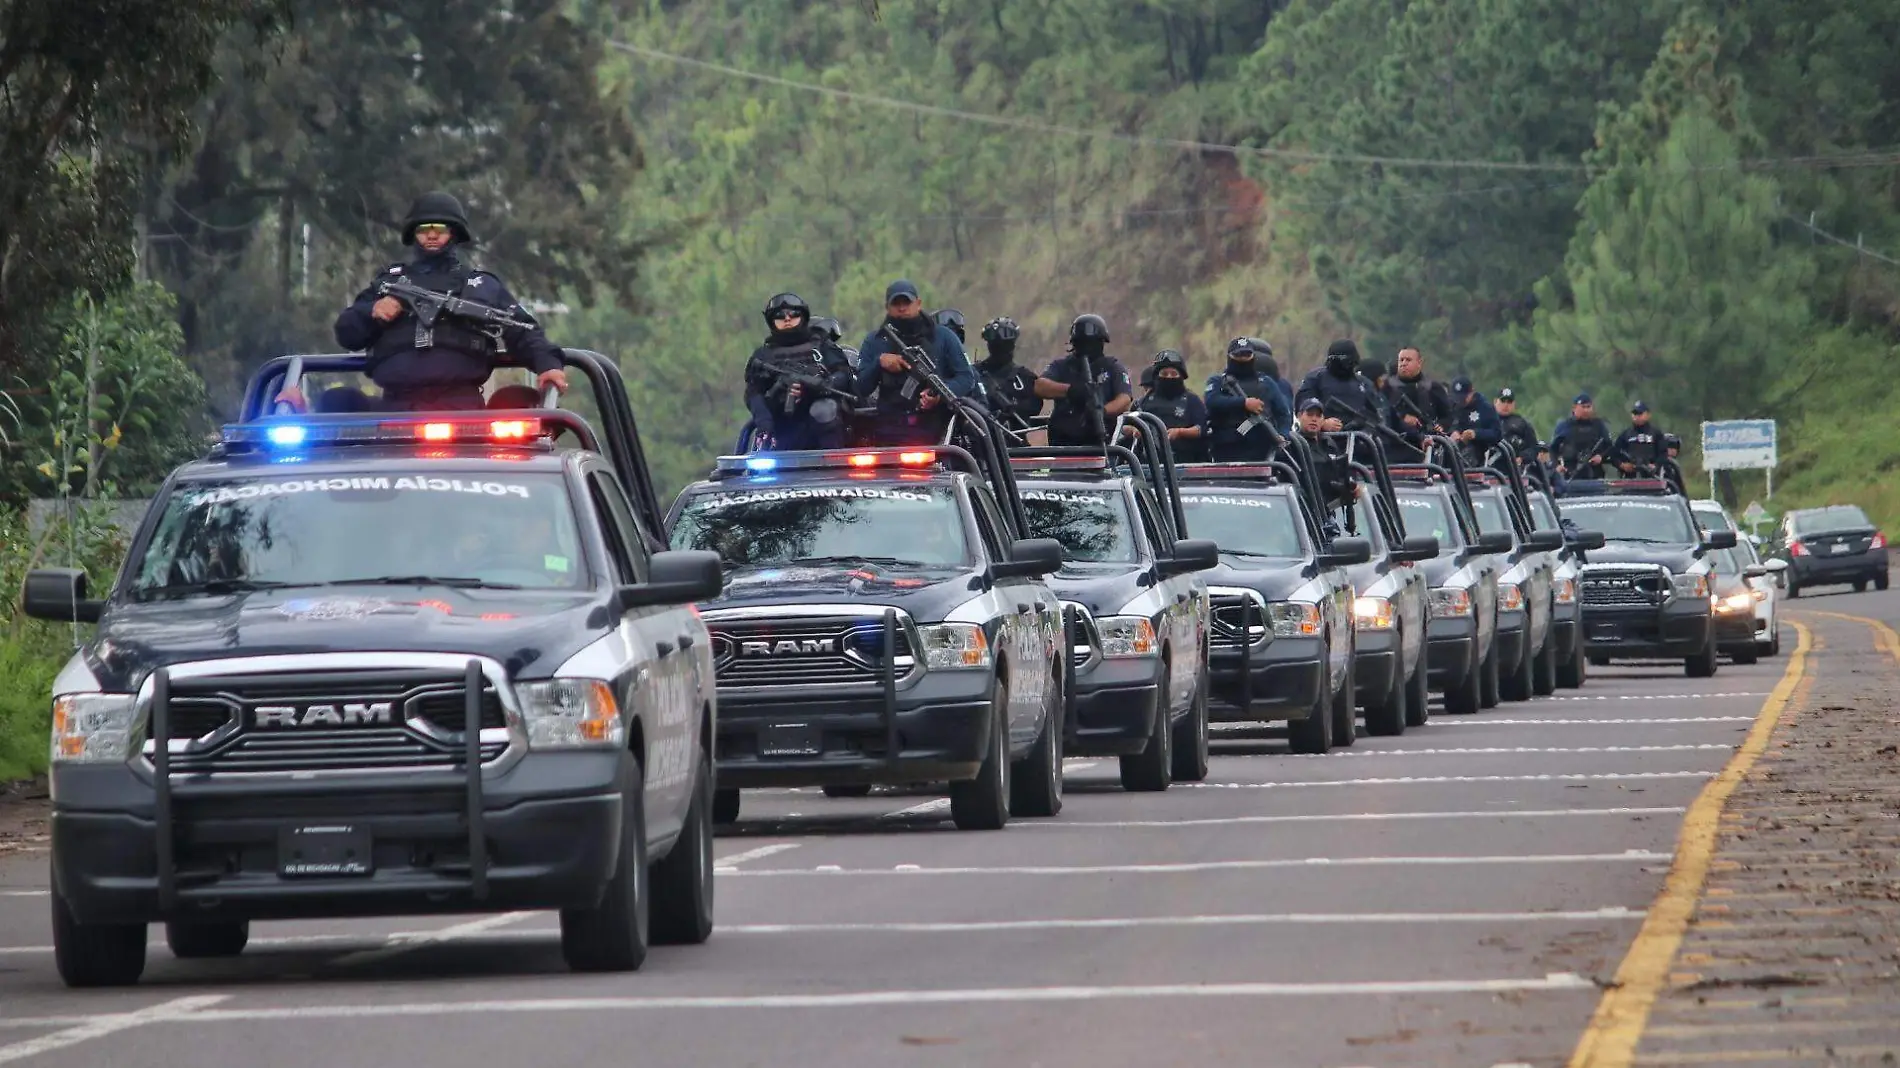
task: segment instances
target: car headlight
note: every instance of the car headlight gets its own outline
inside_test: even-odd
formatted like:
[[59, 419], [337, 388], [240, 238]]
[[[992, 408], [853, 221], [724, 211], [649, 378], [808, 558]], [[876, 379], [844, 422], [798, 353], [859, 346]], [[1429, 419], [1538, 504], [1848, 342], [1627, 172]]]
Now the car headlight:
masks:
[[1321, 616], [1318, 604], [1299, 601], [1276, 601], [1268, 604], [1268, 618], [1275, 636], [1282, 638], [1317, 636], [1321, 629]]
[[1473, 615], [1473, 603], [1468, 589], [1461, 587], [1442, 587], [1431, 589], [1432, 618], [1437, 619], [1461, 618]]
[[1708, 576], [1699, 572], [1672, 576], [1672, 587], [1675, 595], [1692, 598], [1701, 598], [1709, 596]]
[[926, 670], [939, 670], [971, 668], [988, 668], [991, 664], [991, 653], [987, 636], [980, 625], [967, 623], [944, 623], [918, 627], [924, 649]]
[[57, 697], [53, 703], [50, 759], [56, 763], [106, 763], [127, 761], [142, 733], [137, 728], [137, 697], [130, 694], [83, 693]]
[[1751, 594], [1754, 600], [1758, 602], [1765, 602], [1769, 600], [1771, 595], [1768, 589], [1756, 587], [1751, 589]]
[[612, 689], [604, 681], [591, 679], [555, 679], [545, 681], [516, 683], [514, 691], [526, 727], [530, 747], [538, 749], [561, 749], [622, 746], [625, 742], [625, 730]]
[[1505, 611], [1514, 611], [1521, 610], [1524, 606], [1524, 597], [1520, 586], [1516, 583], [1499, 583], [1498, 592], [1498, 609]]
[[1383, 631], [1392, 629], [1396, 624], [1396, 612], [1392, 603], [1388, 598], [1372, 596], [1359, 596], [1354, 601], [1355, 628], [1360, 631]]
[[1102, 647], [1102, 653], [1105, 658], [1123, 658], [1153, 656], [1158, 648], [1153, 626], [1149, 618], [1132, 616], [1110, 616], [1098, 618], [1097, 625]]
[[1576, 578], [1564, 578], [1556, 581], [1554, 585], [1554, 598], [1556, 603], [1563, 604], [1569, 604], [1577, 602], [1578, 588]]
[[1718, 611], [1737, 612], [1752, 611], [1755, 602], [1755, 598], [1752, 593], [1746, 591], [1734, 594], [1721, 599], [1717, 604]]

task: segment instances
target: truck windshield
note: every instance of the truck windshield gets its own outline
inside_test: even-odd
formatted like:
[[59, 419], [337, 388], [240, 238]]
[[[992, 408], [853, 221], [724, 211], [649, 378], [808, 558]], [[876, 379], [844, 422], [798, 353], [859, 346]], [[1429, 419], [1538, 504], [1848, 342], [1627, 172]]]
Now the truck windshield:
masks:
[[705, 490], [686, 501], [669, 539], [673, 548], [716, 552], [729, 567], [775, 567], [805, 562], [861, 562], [932, 568], [963, 567], [969, 563], [964, 521], [951, 487], [940, 485], [864, 485], [737, 488]]
[[1607, 540], [1645, 543], [1690, 544], [1699, 541], [1699, 535], [1685, 505], [1679, 500], [1648, 500], [1624, 498], [1596, 498], [1566, 502], [1565, 515], [1584, 529], [1602, 531]]
[[163, 501], [154, 534], [135, 572], [130, 592], [135, 597], [229, 593], [262, 588], [343, 585], [441, 585], [574, 590], [588, 579], [567, 485], [559, 475], [487, 472], [446, 474], [382, 473], [372, 476], [293, 477], [276, 470], [257, 478], [190, 482], [178, 485]]
[[1028, 520], [1028, 532], [1031, 537], [1053, 538], [1061, 543], [1067, 560], [1096, 563], [1131, 563], [1137, 560], [1133, 526], [1125, 496], [1120, 490], [1026, 489], [1020, 493]]
[[1413, 490], [1399, 489], [1398, 496], [1407, 532], [1411, 536], [1431, 535], [1439, 539], [1441, 549], [1448, 550], [1460, 547], [1464, 544], [1459, 527], [1453, 515], [1449, 501], [1440, 491], [1425, 489]]
[[1549, 500], [1540, 494], [1531, 496], [1531, 501], [1536, 529], [1542, 531], [1549, 531], [1561, 529], [1557, 516]]
[[1481, 533], [1511, 532], [1511, 528], [1502, 501], [1490, 491], [1473, 495], [1472, 503]]
[[1306, 552], [1299, 530], [1299, 518], [1294, 503], [1286, 496], [1209, 493], [1183, 494], [1182, 503], [1189, 530], [1198, 538], [1213, 539], [1223, 552], [1271, 558], [1305, 558]]

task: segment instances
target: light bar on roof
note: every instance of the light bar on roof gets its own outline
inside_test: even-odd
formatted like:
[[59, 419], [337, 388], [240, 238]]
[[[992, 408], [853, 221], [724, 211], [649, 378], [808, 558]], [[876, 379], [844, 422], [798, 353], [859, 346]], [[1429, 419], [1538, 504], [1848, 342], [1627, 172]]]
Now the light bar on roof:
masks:
[[1088, 456], [1058, 456], [1054, 457], [1012, 456], [1010, 460], [1012, 468], [1019, 470], [1047, 469], [1052, 470], [1106, 472], [1110, 465], [1107, 456]]
[[252, 449], [286, 453], [314, 447], [388, 444], [525, 444], [543, 439], [547, 428], [541, 419], [527, 418], [494, 419], [482, 416], [403, 420], [392, 420], [382, 417], [343, 418], [320, 416], [312, 418], [273, 419], [222, 426], [220, 437], [226, 449], [242, 451]]
[[715, 473], [746, 473], [762, 475], [785, 471], [837, 469], [868, 471], [881, 468], [924, 468], [939, 462], [936, 450], [907, 448], [874, 448], [869, 449], [793, 451], [719, 456], [715, 462]]

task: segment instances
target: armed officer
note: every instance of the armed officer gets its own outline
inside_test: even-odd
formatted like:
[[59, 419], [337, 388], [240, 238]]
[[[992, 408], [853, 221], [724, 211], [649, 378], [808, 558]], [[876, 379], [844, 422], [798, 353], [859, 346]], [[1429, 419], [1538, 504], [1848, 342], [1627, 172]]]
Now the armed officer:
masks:
[[1520, 462], [1529, 462], [1537, 457], [1539, 439], [1533, 426], [1527, 418], [1517, 413], [1515, 391], [1510, 386], [1499, 390], [1495, 404], [1495, 409], [1499, 418], [1503, 442], [1511, 446]]
[[812, 320], [812, 326], [843, 352], [854, 373], [859, 361], [859, 351], [843, 343], [845, 328], [841, 321], [834, 317], [819, 317]]
[[1055, 400], [1049, 424], [1049, 444], [1053, 446], [1103, 446], [1106, 429], [1115, 417], [1127, 411], [1133, 404], [1130, 377], [1124, 365], [1104, 351], [1110, 339], [1107, 325], [1102, 316], [1084, 313], [1071, 322], [1068, 355], [1052, 360], [1033, 386], [1038, 397]]
[[1199, 463], [1208, 461], [1206, 426], [1207, 412], [1202, 398], [1189, 392], [1186, 387], [1187, 362], [1178, 350], [1165, 349], [1155, 355], [1149, 368], [1152, 386], [1137, 406], [1141, 411], [1157, 416], [1167, 427], [1174, 458], [1177, 463]]
[[1360, 371], [1361, 353], [1352, 339], [1338, 339], [1329, 344], [1324, 364], [1306, 374], [1299, 388], [1296, 399], [1304, 412], [1308, 401], [1320, 402], [1324, 431], [1375, 430], [1384, 422], [1384, 413], [1371, 382]]
[[1461, 375], [1451, 383], [1450, 390], [1458, 407], [1454, 423], [1450, 427], [1451, 433], [1467, 466], [1480, 466], [1487, 452], [1501, 440], [1502, 436], [1500, 417], [1491, 404], [1475, 390], [1470, 379]]
[[[367, 352], [366, 373], [382, 390], [385, 409], [417, 411], [468, 411], [484, 409], [482, 387], [504, 352], [537, 374], [537, 388], [568, 388], [561, 350], [552, 343], [496, 275], [473, 268], [459, 248], [474, 241], [464, 210], [456, 198], [439, 190], [417, 198], [402, 225], [402, 243], [415, 249], [409, 260], [391, 264], [339, 314], [334, 327], [336, 341], [346, 349]], [[525, 325], [491, 327], [443, 312], [427, 327], [406, 302], [378, 292], [384, 282], [407, 282], [424, 289], [488, 306]], [[280, 399], [300, 401], [289, 390]]]
[[1397, 373], [1387, 381], [1387, 400], [1398, 429], [1416, 445], [1427, 434], [1441, 434], [1451, 428], [1457, 417], [1456, 407], [1445, 385], [1427, 376], [1425, 372], [1425, 361], [1419, 348], [1413, 344], [1400, 349], [1397, 358]]
[[1317, 396], [1306, 396], [1300, 402], [1297, 431], [1308, 447], [1305, 451], [1314, 469], [1314, 476], [1325, 496], [1328, 510], [1347, 506], [1355, 499], [1359, 491], [1346, 460], [1332, 440], [1325, 438], [1327, 424], [1338, 421], [1325, 416], [1325, 403]]
[[1265, 344], [1243, 336], [1227, 343], [1225, 369], [1207, 378], [1203, 397], [1208, 414], [1210, 456], [1217, 462], [1256, 461], [1269, 459], [1291, 424], [1290, 406], [1275, 381], [1262, 373], [1257, 361]]
[[1638, 477], [1655, 477], [1661, 474], [1669, 457], [1665, 436], [1659, 427], [1654, 425], [1648, 406], [1640, 399], [1630, 406], [1632, 425], [1619, 434], [1613, 446], [1618, 468], [1626, 475]]
[[[956, 334], [925, 314], [916, 284], [902, 279], [892, 282], [886, 290], [886, 319], [863, 340], [857, 374], [857, 393], [862, 398], [874, 398], [877, 411], [877, 442], [886, 445], [929, 444], [942, 440], [949, 426], [951, 398], [967, 397], [976, 389], [974, 374]], [[920, 380], [912, 364], [913, 352], [919, 351], [932, 365], [951, 397], [945, 397]], [[901, 351], [883, 332], [886, 326], [894, 330], [903, 344]]]
[[840, 402], [853, 402], [854, 375], [844, 352], [811, 322], [809, 305], [795, 293], [773, 295], [762, 312], [770, 330], [765, 340], [752, 354], [745, 369], [746, 402], [756, 427], [770, 436], [776, 449], [819, 449], [843, 447], [845, 413]]
[[1020, 427], [1041, 413], [1044, 401], [1035, 391], [1036, 374], [1015, 362], [1016, 348], [1021, 332], [1017, 323], [1009, 317], [997, 317], [984, 326], [981, 336], [986, 348], [986, 355], [976, 368], [989, 410], [1007, 425]]
[[1550, 441], [1550, 450], [1556, 458], [1558, 470], [1566, 480], [1602, 479], [1603, 466], [1607, 458], [1612, 455], [1613, 439], [1607, 424], [1595, 416], [1593, 399], [1589, 393], [1580, 393], [1574, 398], [1571, 416], [1557, 424]]

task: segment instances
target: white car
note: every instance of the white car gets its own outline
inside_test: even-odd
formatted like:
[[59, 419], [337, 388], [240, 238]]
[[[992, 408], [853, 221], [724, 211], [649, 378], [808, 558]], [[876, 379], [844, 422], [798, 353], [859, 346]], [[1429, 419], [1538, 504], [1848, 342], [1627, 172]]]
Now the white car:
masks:
[[1709, 531], [1735, 530], [1739, 533], [1735, 551], [1744, 566], [1759, 565], [1767, 569], [1767, 574], [1749, 580], [1749, 585], [1753, 588], [1757, 652], [1763, 656], [1778, 656], [1781, 648], [1778, 626], [1776, 589], [1781, 583], [1781, 573], [1787, 569], [1786, 561], [1776, 559], [1761, 561], [1757, 546], [1759, 539], [1741, 533], [1724, 506], [1718, 501], [1710, 499], [1690, 501], [1692, 513], [1701, 527]]

